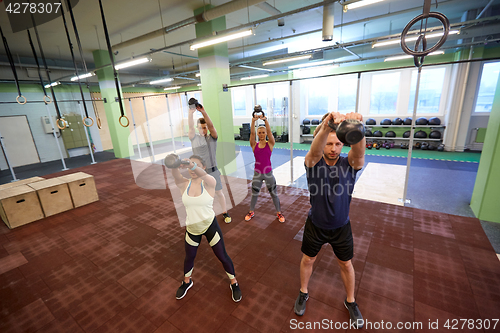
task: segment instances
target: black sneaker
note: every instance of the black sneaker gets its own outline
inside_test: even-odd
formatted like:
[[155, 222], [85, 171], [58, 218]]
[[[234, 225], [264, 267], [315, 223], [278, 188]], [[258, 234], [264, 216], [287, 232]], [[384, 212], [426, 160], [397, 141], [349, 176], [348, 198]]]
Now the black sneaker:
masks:
[[187, 292], [193, 285], [193, 283], [191, 279], [190, 279], [189, 283], [185, 283], [183, 280], [181, 285], [179, 288], [176, 293], [176, 299], [181, 299], [185, 296]]
[[304, 314], [306, 307], [306, 302], [308, 299], [308, 293], [304, 293], [300, 291], [299, 290], [299, 295], [295, 303], [294, 310], [297, 315], [301, 316]]
[[223, 213], [224, 221], [226, 223], [230, 223], [232, 220], [228, 213], [226, 212], [227, 213]]
[[230, 285], [230, 288], [232, 292], [232, 297], [233, 301], [238, 302], [242, 299], [242, 293], [238, 283], [235, 283]]
[[359, 310], [358, 306], [356, 302], [349, 303], [346, 298], [344, 302], [345, 307], [348, 309], [350, 317], [351, 322], [354, 322], [357, 329], [361, 329], [362, 328], [364, 323], [363, 318]]

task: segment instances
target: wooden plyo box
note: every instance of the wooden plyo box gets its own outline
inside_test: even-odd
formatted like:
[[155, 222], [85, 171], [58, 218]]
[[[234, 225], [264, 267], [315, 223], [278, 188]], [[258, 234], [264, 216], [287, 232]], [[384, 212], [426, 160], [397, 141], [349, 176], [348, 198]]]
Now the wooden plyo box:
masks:
[[94, 178], [92, 175], [81, 172], [77, 172], [79, 173], [70, 174], [57, 178], [64, 182], [68, 185], [72, 200], [75, 208], [94, 202], [99, 200], [95, 184]]
[[36, 191], [27, 185], [21, 185], [0, 190], [0, 216], [7, 226], [11, 229], [43, 218], [44, 216]]
[[53, 178], [33, 183], [26, 185], [36, 190], [41, 206], [46, 217], [54, 215], [68, 210], [73, 209], [73, 205], [67, 184], [57, 178]]
[[8, 188], [16, 187], [17, 186], [24, 185], [35, 182], [40, 181], [45, 179], [42, 177], [32, 177], [22, 180], [20, 180], [13, 182], [0, 185], [0, 190]]

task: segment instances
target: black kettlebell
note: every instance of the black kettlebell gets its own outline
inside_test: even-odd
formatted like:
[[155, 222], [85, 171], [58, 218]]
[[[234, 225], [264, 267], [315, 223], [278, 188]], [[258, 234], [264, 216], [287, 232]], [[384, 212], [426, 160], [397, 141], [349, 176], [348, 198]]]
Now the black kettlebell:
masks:
[[259, 105], [255, 105], [254, 110], [252, 114], [252, 117], [254, 117], [257, 115], [255, 114], [261, 113], [263, 118], [264, 116], [265, 118], [265, 113], [263, 111], [261, 106]]
[[190, 163], [190, 161], [182, 160], [180, 158], [177, 154], [170, 154], [166, 156], [164, 160], [164, 163], [166, 167], [172, 169], [177, 168], [182, 164], [189, 165]]
[[338, 124], [338, 125], [329, 120], [328, 125], [334, 130], [336, 130], [336, 133], [339, 140], [345, 144], [349, 144], [351, 145], [355, 144], [359, 142], [364, 138], [365, 134], [365, 127], [363, 123], [357, 120], [353, 119], [347, 119]]
[[194, 105], [194, 108], [201, 107], [199, 108], [203, 108], [203, 106], [202, 105], [198, 103], [198, 100], [194, 98], [190, 98], [188, 102], [188, 104], [191, 108], [192, 105]]

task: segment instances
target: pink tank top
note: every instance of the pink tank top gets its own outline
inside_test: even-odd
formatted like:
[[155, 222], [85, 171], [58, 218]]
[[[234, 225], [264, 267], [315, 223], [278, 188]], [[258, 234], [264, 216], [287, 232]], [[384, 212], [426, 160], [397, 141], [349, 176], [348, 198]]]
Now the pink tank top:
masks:
[[254, 150], [255, 162], [255, 171], [260, 172], [258, 173], [264, 174], [268, 173], [272, 171], [271, 160], [271, 156], [272, 152], [268, 143], [267, 141], [266, 144], [264, 148], [259, 148], [259, 144], [257, 143]]

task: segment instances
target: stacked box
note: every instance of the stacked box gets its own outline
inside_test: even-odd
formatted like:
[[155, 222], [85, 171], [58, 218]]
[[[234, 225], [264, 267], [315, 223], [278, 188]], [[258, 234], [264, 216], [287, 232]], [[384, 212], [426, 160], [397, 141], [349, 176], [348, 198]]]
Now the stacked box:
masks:
[[36, 191], [27, 185], [20, 185], [18, 186], [12, 187], [0, 190], [0, 215], [2, 219], [10, 229], [38, 220], [43, 218], [44, 216]]
[[0, 185], [0, 190], [8, 188], [15, 187], [20, 185], [24, 185], [35, 182], [40, 181], [45, 179], [42, 177], [32, 177], [30, 178], [9, 183]]
[[67, 184], [56, 178], [54, 178], [33, 183], [26, 185], [36, 190], [41, 206], [46, 217], [54, 215], [74, 208]]
[[79, 173], [70, 174], [57, 178], [67, 184], [70, 192], [73, 204], [75, 208], [94, 202], [99, 200], [95, 184], [94, 177], [90, 175], [83, 172], [77, 172]]

